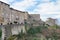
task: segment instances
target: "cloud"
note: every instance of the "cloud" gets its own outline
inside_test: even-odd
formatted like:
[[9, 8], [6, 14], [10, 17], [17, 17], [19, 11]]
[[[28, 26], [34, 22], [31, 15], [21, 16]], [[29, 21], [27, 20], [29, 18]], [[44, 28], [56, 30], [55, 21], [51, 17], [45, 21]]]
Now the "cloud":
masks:
[[[49, 2], [49, 1], [39, 4], [36, 9], [32, 12], [29, 13], [37, 13], [35, 14], [39, 13], [41, 16], [41, 17], [43, 20], [49, 17], [55, 18], [59, 19], [60, 17], [60, 0], [59, 0], [55, 2], [50, 1], [52, 2]], [[52, 14], [56, 14], [58, 15], [53, 16], [55, 15]], [[50, 16], [45, 16], [47, 15], [48, 15]], [[42, 16], [43, 14], [44, 16]], [[52, 16], [50, 15], [54, 15]]]
[[[29, 8], [28, 7], [36, 4], [36, 2], [33, 2], [36, 0], [25, 0], [21, 2], [16, 2], [11, 5], [11, 7], [15, 7], [13, 8], [24, 11], [27, 9], [25, 8]], [[17, 6], [18, 6], [18, 7], [17, 8]]]
[[[38, 5], [37, 9], [34, 10], [34, 12], [44, 13], [50, 14], [54, 13], [55, 15], [55, 12], [59, 12], [60, 10], [60, 5], [56, 4], [58, 5], [55, 5], [51, 2], [47, 3], [43, 3], [39, 5]], [[49, 13], [49, 12], [50, 12], [51, 13]]]
[[2, 1], [6, 3], [8, 3], [13, 1], [15, 0], [0, 0], [1, 1]]

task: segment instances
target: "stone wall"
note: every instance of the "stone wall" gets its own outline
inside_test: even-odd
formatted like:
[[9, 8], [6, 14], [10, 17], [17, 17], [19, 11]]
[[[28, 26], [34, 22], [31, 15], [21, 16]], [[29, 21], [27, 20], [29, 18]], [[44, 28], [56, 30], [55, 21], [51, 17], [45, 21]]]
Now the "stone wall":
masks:
[[16, 21], [20, 23], [24, 23], [24, 20], [28, 18], [28, 12], [21, 11], [11, 8], [10, 8], [9, 4], [5, 3], [0, 1], [0, 23], [7, 24], [7, 23]]
[[43, 24], [43, 22], [40, 18], [40, 14], [29, 14], [28, 17], [27, 23], [33, 26], [41, 26], [39, 25]]
[[4, 39], [9, 37], [11, 34], [11, 27], [8, 25], [1, 25], [2, 31], [2, 40], [4, 40]]
[[29, 14], [30, 17], [28, 17], [32, 20], [36, 20], [36, 21], [40, 20], [40, 14]]
[[20, 24], [24, 24], [24, 21], [27, 20], [30, 22], [32, 22], [36, 20], [37, 21], [41, 20], [40, 19], [40, 15], [38, 14], [28, 14], [28, 12], [20, 11], [13, 8], [9, 8], [11, 7], [6, 3], [2, 2], [0, 2], [0, 13], [1, 11], [0, 16], [0, 24], [2, 21], [5, 26], [7, 23], [13, 23], [15, 21], [19, 23]]
[[24, 34], [25, 33], [26, 33], [25, 29], [25, 25], [21, 24], [13, 24], [9, 25], [2, 25], [0, 26], [2, 29], [2, 40], [5, 40], [3, 39], [7, 38], [12, 35], [16, 35], [21, 32], [22, 29]]
[[16, 21], [21, 24], [21, 23], [25, 24], [24, 23], [25, 18], [27, 21], [28, 17], [28, 12], [24, 12], [16, 10], [17, 9], [10, 8], [11, 12], [10, 15], [12, 16], [10, 17], [11, 21], [12, 22]]
[[22, 29], [23, 33], [27, 32], [25, 30], [25, 25], [23, 24], [13, 24], [15, 25], [11, 25], [11, 29], [12, 35], [14, 35], [20, 33]]
[[10, 15], [10, 9], [8, 8], [10, 8], [8, 4], [5, 3], [0, 1], [0, 18], [1, 16], [4, 23], [5, 24], [10, 21], [9, 19], [10, 17], [9, 13]]

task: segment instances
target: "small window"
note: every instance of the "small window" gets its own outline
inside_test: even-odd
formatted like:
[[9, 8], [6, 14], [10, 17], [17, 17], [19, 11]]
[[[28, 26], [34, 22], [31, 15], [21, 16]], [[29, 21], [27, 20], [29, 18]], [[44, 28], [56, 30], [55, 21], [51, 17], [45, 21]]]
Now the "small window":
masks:
[[12, 24], [12, 23], [13, 22], [9, 23]]
[[17, 24], [17, 21], [15, 21], [13, 22]]
[[3, 25], [3, 23], [0, 24]]
[[10, 24], [8, 23], [7, 23], [8, 25]]

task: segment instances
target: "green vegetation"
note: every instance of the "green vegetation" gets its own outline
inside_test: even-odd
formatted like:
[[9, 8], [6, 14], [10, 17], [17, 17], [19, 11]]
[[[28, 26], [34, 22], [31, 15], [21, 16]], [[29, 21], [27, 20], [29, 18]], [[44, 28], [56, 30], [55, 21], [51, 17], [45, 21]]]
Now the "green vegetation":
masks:
[[[40, 40], [41, 38], [41, 40], [45, 37], [45, 39], [43, 40], [47, 39], [46, 40], [52, 39], [50, 40], [58, 40], [59, 37], [60, 39], [60, 36], [57, 36], [58, 34], [56, 31], [57, 28], [58, 30], [59, 26], [57, 25], [53, 26], [49, 26], [45, 24], [45, 23], [41, 26], [34, 27], [35, 26], [31, 25], [32, 27], [30, 27], [27, 31], [27, 22], [25, 22], [25, 26], [26, 34], [25, 32], [24, 34], [22, 29], [21, 32], [19, 34], [15, 35], [11, 35], [8, 39], [9, 40]], [[40, 37], [40, 39], [38, 39], [39, 37], [38, 38], [36, 34], [43, 35], [44, 37]], [[60, 35], [60, 34], [59, 34], [59, 35]]]
[[13, 40], [17, 37], [16, 36], [12, 35], [6, 40]]
[[2, 35], [2, 30], [0, 28], [0, 39]]
[[55, 29], [59, 28], [59, 26], [57, 25], [53, 25], [55, 26], [50, 26], [50, 28]]
[[0, 40], [1, 40], [2, 34], [2, 30], [0, 28]]

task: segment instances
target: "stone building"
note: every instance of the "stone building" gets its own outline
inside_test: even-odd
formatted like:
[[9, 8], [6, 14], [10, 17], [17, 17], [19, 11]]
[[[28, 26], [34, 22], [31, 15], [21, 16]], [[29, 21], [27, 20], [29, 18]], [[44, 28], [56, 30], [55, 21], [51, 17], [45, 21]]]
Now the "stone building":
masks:
[[29, 14], [29, 19], [38, 21], [39, 19], [40, 21], [40, 14]]
[[21, 11], [11, 8], [10, 9], [10, 5], [6, 3], [0, 1], [0, 23], [6, 24], [10, 22], [18, 21], [20, 23], [24, 23], [24, 19], [26, 19], [27, 21], [28, 16], [28, 12], [25, 12]]
[[[3, 36], [2, 34], [2, 40], [4, 40], [4, 38], [9, 36], [10, 35], [19, 34], [17, 33], [21, 32], [22, 29], [24, 33], [25, 31], [26, 33], [25, 28], [25, 22], [29, 23], [28, 24], [28, 26], [29, 28], [32, 23], [34, 27], [35, 26], [39, 26], [42, 22], [41, 18], [40, 20], [40, 15], [38, 14], [28, 14], [28, 12], [20, 11], [13, 8], [10, 8], [10, 5], [6, 3], [0, 1], [0, 23], [2, 26], [1, 25], [2, 31]], [[10, 26], [10, 24], [11, 24], [11, 25]]]
[[57, 19], [49, 18], [48, 19], [46, 22], [46, 24], [51, 25], [49, 26], [53, 26], [56, 25]]
[[3, 23], [3, 24], [12, 23], [15, 21], [17, 21], [20, 25], [22, 23], [23, 25], [25, 20], [26, 20], [30, 22], [36, 21], [40, 21], [41, 19], [40, 18], [40, 14], [28, 14], [28, 12], [20, 11], [13, 8], [10, 8], [10, 5], [6, 3], [0, 1], [0, 23], [4, 22]]
[[40, 14], [29, 14], [28, 17], [28, 24], [32, 25], [33, 26], [39, 26], [43, 24], [43, 22], [40, 18]]
[[[24, 20], [27, 19], [28, 12], [23, 12], [15, 9], [16, 9], [10, 8], [10, 5], [6, 3], [0, 1], [0, 23], [1, 25], [4, 25], [0, 27], [2, 28], [2, 40], [4, 40], [5, 37], [7, 37], [12, 34], [13, 35], [14, 33], [17, 34], [18, 33], [18, 31], [20, 32], [21, 30], [25, 31], [24, 29], [25, 29], [24, 27], [26, 26], [24, 24]], [[17, 25], [16, 24], [14, 25], [14, 23], [13, 23], [15, 21], [18, 22], [20, 25]], [[9, 23], [13, 23], [12, 25], [8, 25]], [[22, 22], [23, 24], [21, 25]], [[10, 29], [10, 28], [12, 28]], [[12, 25], [13, 25], [13, 26]], [[12, 26], [12, 27], [11, 27]], [[19, 31], [20, 30], [20, 31]]]
[[10, 22], [14, 22], [15, 21], [21, 24], [21, 23], [25, 24], [24, 23], [25, 18], [27, 21], [28, 17], [28, 12], [24, 12], [11, 8], [10, 9], [11, 11], [10, 16], [11, 14], [10, 20], [11, 18]]

